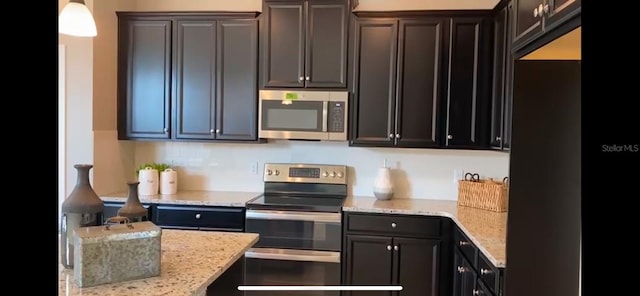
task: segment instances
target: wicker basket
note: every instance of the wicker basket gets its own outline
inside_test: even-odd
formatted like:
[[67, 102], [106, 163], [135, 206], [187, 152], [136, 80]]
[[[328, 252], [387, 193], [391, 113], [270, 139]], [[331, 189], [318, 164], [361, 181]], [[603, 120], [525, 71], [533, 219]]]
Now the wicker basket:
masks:
[[501, 181], [495, 181], [489, 178], [490, 179], [462, 180], [459, 181], [458, 192], [458, 205], [483, 209], [498, 212], [506, 212], [508, 207], [508, 185], [507, 178], [505, 178]]

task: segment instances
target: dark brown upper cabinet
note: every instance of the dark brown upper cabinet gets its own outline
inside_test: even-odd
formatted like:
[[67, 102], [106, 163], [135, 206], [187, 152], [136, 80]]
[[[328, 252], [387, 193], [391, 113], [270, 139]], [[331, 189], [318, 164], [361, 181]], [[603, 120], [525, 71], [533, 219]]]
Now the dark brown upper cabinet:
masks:
[[353, 84], [354, 94], [352, 118], [352, 146], [407, 147], [437, 147], [439, 143], [441, 120], [438, 113], [444, 88], [443, 74], [445, 61], [443, 53], [446, 49], [447, 18], [438, 17], [398, 18], [374, 18], [360, 17], [355, 21], [354, 50], [354, 80]]
[[443, 111], [444, 121], [446, 121], [444, 146], [448, 148], [469, 149], [477, 149], [488, 148], [490, 122], [491, 90], [492, 33], [493, 23], [490, 17], [461, 17], [452, 17], [450, 25], [448, 56], [449, 61], [448, 78], [448, 85], [446, 97], [446, 107]]
[[294, 0], [287, 1], [264, 0], [260, 37], [261, 57], [261, 88], [347, 88], [347, 65], [348, 21], [350, 12], [349, 0]]
[[153, 18], [126, 18], [119, 20], [118, 55], [118, 139], [144, 138], [149, 139], [169, 139], [170, 117], [171, 53], [171, 32], [172, 24], [170, 20]]
[[119, 139], [217, 140], [238, 141], [257, 140], [258, 24], [255, 13], [135, 13], [119, 12], [119, 36], [118, 123]]
[[512, 94], [513, 72], [513, 56], [511, 52], [511, 26], [509, 26], [512, 16], [512, 2], [510, 2], [499, 10], [494, 21], [493, 72], [492, 104], [490, 145], [492, 149], [501, 150], [509, 150], [511, 133], [511, 116]]
[[566, 23], [581, 13], [581, 0], [514, 0], [514, 17], [513, 41], [512, 49], [517, 50], [532, 42], [548, 32]]

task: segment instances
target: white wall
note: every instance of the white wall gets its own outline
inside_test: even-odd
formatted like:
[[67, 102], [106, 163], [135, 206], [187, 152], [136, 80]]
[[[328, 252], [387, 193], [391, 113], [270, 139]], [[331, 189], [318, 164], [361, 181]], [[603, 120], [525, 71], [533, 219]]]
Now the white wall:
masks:
[[[501, 179], [508, 175], [508, 154], [502, 152], [482, 151], [423, 149], [405, 149], [348, 147], [347, 143], [290, 141], [276, 141], [265, 144], [234, 144], [212, 143], [142, 142], [136, 143], [135, 161], [137, 165], [147, 162], [163, 162], [171, 164], [177, 168], [179, 177], [178, 184], [179, 189], [237, 191], [259, 191], [263, 190], [262, 171], [265, 162], [338, 164], [350, 166], [349, 177], [351, 194], [371, 196], [374, 179], [378, 169], [386, 158], [392, 170], [392, 174], [397, 198], [416, 198], [457, 200], [457, 184], [453, 182], [454, 169], [477, 172], [483, 177]], [[258, 161], [258, 174], [253, 174], [250, 167]]]

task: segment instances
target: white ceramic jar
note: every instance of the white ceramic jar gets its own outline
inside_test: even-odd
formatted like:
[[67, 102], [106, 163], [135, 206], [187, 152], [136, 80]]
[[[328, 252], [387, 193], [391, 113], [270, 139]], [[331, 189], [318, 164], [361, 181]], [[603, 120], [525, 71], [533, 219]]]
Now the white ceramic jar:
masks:
[[138, 195], [157, 195], [159, 190], [159, 175], [157, 170], [151, 167], [147, 167], [144, 169], [139, 170], [138, 175], [138, 180], [140, 183], [138, 187]]
[[169, 168], [166, 169], [160, 173], [160, 194], [173, 194], [177, 193], [177, 184], [178, 186], [177, 172]]

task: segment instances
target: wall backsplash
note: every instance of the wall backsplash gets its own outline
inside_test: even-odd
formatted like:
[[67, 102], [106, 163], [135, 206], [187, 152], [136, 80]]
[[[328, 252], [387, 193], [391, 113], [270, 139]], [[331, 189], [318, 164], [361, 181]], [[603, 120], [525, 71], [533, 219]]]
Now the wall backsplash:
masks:
[[374, 180], [377, 173], [377, 168], [381, 167], [386, 159], [392, 170], [392, 177], [395, 188], [395, 198], [412, 198], [457, 200], [457, 184], [453, 182], [454, 170], [474, 171], [480, 174], [482, 178], [489, 177], [500, 180], [508, 174], [509, 155], [503, 152], [466, 150], [367, 148], [351, 147], [345, 142], [270, 141], [266, 144], [238, 144], [216, 143], [174, 142], [135, 142], [135, 166], [147, 162], [165, 162], [171, 164], [178, 172], [178, 182], [179, 190], [206, 190], [260, 192], [263, 188], [262, 174], [264, 162], [337, 164], [349, 166], [349, 192], [354, 195], [372, 196]]

